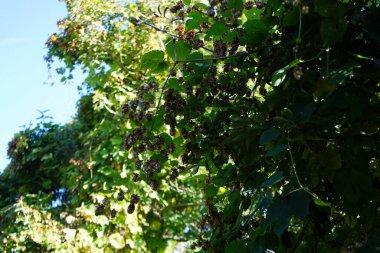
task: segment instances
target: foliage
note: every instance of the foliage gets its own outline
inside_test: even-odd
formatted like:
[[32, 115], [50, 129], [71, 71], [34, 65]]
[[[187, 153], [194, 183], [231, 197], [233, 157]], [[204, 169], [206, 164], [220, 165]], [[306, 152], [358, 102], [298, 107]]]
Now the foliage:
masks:
[[[44, 197], [55, 190], [64, 189], [67, 196], [63, 206], [57, 208], [36, 203], [36, 190], [19, 191], [15, 188], [5, 197], [12, 200], [3, 205], [1, 219], [30, 221], [22, 207], [54, 224], [50, 239], [61, 238], [58, 243], [38, 238], [34, 229], [14, 227], [0, 235], [9, 249], [16, 246], [25, 251], [29, 247], [59, 251], [122, 251], [151, 252], [170, 251], [170, 245], [177, 241], [194, 241], [187, 251], [210, 252], [263, 252], [270, 249], [276, 252], [377, 252], [379, 248], [380, 221], [379, 114], [380, 62], [379, 1], [322, 0], [264, 1], [223, 0], [210, 2], [183, 0], [166, 7], [163, 2], [123, 4], [118, 1], [67, 0], [69, 16], [58, 23], [62, 31], [51, 36], [47, 43], [49, 50], [48, 63], [56, 57], [63, 60], [64, 66], [60, 71], [69, 80], [72, 68], [80, 67], [88, 74], [84, 86], [89, 89], [89, 95], [82, 97], [73, 126], [49, 127], [56, 134], [66, 127], [74, 130], [76, 147], [69, 147], [69, 157], [62, 156], [51, 135], [45, 132], [41, 136], [48, 139], [48, 150], [58, 152], [52, 164], [42, 159], [45, 152], [37, 154], [39, 164], [31, 166], [24, 159], [42, 144], [36, 143], [31, 150], [15, 141], [16, 145], [10, 145], [11, 165], [19, 171], [41, 171], [44, 179], [52, 179], [51, 168], [59, 166], [59, 184], [52, 188], [36, 187]], [[1, 178], [6, 182], [11, 181], [5, 172]], [[41, 220], [35, 219], [32, 226], [41, 225]]]

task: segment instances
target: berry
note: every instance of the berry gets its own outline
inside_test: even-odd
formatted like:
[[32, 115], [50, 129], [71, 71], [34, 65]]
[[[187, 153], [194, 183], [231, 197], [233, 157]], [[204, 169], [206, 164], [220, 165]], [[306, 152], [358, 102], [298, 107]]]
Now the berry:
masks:
[[123, 191], [119, 191], [117, 195], [117, 199], [118, 201], [122, 201], [124, 198], [124, 192]]
[[253, 8], [254, 4], [254, 2], [252, 1], [247, 1], [244, 6], [244, 8], [248, 10]]
[[95, 214], [97, 216], [101, 215], [104, 211], [105, 207], [103, 204], [100, 204], [96, 207]]
[[135, 205], [132, 203], [128, 206], [127, 211], [130, 215], [131, 214], [135, 211]]
[[262, 0], [257, 0], [256, 5], [257, 9], [262, 9], [264, 6], [264, 4]]
[[179, 175], [178, 169], [174, 168], [172, 171], [171, 176], [170, 174], [170, 179], [171, 181], [175, 181]]
[[132, 178], [133, 182], [135, 182], [139, 181], [139, 174], [135, 173], [133, 175], [133, 180]]
[[133, 204], [135, 204], [139, 202], [140, 198], [138, 195], [134, 194], [132, 194], [131, 197], [130, 203]]
[[114, 209], [113, 208], [110, 212], [111, 214], [112, 219], [113, 218], [117, 215], [117, 211]]

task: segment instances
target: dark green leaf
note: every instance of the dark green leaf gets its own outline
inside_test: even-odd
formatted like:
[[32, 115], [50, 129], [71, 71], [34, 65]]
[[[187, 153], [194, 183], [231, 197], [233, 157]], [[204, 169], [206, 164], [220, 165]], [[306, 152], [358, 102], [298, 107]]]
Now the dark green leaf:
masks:
[[218, 36], [223, 35], [226, 31], [227, 33], [228, 29], [225, 25], [225, 22], [223, 21], [219, 21], [215, 23], [214, 23], [212, 27], [209, 30], [207, 34], [207, 36]]
[[262, 187], [262, 188], [270, 186], [275, 184], [281, 181], [284, 177], [282, 171], [277, 171], [272, 175], [259, 186]]
[[280, 153], [287, 149], [287, 145], [285, 144], [281, 144], [283, 145], [279, 145], [274, 148], [270, 150], [266, 153], [266, 156], [270, 157], [275, 156]]
[[261, 146], [265, 145], [270, 142], [277, 139], [280, 135], [281, 134], [281, 130], [277, 128], [273, 127], [272, 127], [265, 131], [264, 131], [260, 138], [260, 144]]
[[322, 21], [320, 28], [320, 31], [323, 42], [327, 45], [331, 45], [341, 40], [346, 31], [347, 27], [347, 23], [345, 19], [342, 18], [337, 20], [331, 18], [327, 18]]

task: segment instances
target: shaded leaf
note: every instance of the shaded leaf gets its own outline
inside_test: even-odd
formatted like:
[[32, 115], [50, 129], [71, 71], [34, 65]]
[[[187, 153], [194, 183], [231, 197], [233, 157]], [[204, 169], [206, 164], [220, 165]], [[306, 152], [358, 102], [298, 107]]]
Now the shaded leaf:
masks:
[[284, 178], [283, 173], [282, 171], [277, 171], [272, 175], [259, 186], [262, 187], [262, 188], [270, 186], [275, 184], [279, 182]]

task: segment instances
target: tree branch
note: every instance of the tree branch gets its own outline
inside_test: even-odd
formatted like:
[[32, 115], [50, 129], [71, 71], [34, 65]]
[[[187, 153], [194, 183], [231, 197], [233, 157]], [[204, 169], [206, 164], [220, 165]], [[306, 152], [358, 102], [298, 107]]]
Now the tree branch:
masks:
[[181, 60], [177, 60], [174, 62], [179, 63], [196, 62], [203, 61], [207, 61], [218, 60], [230, 58], [237, 57], [246, 56], [249, 54], [247, 53], [238, 53], [236, 54], [227, 56], [211, 57], [213, 58], [197, 59]]
[[[171, 36], [172, 38], [179, 39], [179, 36], [167, 30], [161, 28], [147, 21], [136, 21], [138, 22], [129, 21], [135, 25], [138, 25], [143, 24], [148, 26], [156, 30], [167, 34]], [[204, 46], [201, 46], [201, 48], [207, 51], [212, 52], [214, 51]]]

